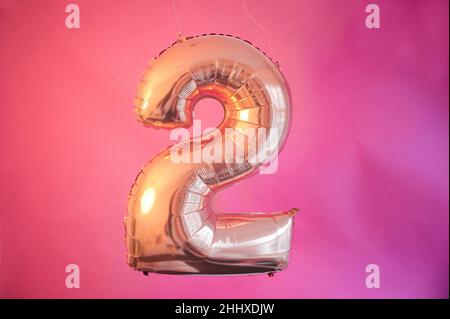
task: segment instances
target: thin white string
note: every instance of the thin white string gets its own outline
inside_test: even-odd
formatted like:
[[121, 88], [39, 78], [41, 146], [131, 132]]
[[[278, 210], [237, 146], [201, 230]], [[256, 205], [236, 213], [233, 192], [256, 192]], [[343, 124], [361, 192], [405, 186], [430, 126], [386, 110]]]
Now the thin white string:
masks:
[[175, 0], [172, 0], [172, 4], [176, 20], [178, 36], [181, 36], [182, 35], [181, 32], [180, 22], [178, 13], [176, 5]]
[[[270, 33], [249, 13], [245, 0], [242, 0], [242, 4], [244, 12], [253, 23], [267, 36], [269, 49], [273, 55], [274, 53], [275, 55], [275, 51], [272, 45], [272, 37]], [[172, 4], [176, 21], [178, 35], [179, 37], [182, 35], [181, 30], [180, 21], [177, 8], [175, 1], [176, 0], [172, 0]]]
[[243, 9], [246, 14], [251, 21], [262, 30], [265, 35], [267, 36], [268, 40], [268, 45], [270, 50], [272, 54], [275, 54], [275, 52], [272, 46], [272, 42], [271, 35], [253, 16], [249, 13], [246, 5], [245, 0], [242, 0], [242, 3]]

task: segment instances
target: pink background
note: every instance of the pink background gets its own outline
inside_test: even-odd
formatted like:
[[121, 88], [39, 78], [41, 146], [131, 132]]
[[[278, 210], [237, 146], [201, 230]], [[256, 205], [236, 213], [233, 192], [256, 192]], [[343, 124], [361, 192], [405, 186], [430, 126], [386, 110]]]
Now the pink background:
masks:
[[[280, 158], [280, 166], [276, 175], [258, 175], [222, 193], [217, 199], [217, 207], [226, 211], [277, 211], [297, 206], [302, 209], [296, 220], [291, 260], [287, 269], [271, 278], [265, 275], [229, 277], [189, 277], [158, 275], [145, 276], [129, 269], [125, 262], [124, 229], [122, 222], [129, 189], [140, 167], [169, 143], [169, 132], [145, 128], [134, 119], [132, 103], [138, 81], [149, 60], [176, 39], [177, 29], [171, 1], [76, 1], [81, 10], [81, 29], [71, 31], [64, 26], [66, 1], [31, 1], [0, 0], [0, 184], [1, 196], [0, 297], [38, 298], [55, 297], [74, 298], [109, 297], [166, 298], [373, 298], [449, 297], [449, 184], [448, 1], [373, 1], [381, 7], [381, 29], [367, 29], [364, 24], [367, 1], [268, 1], [246, 0], [248, 10], [271, 35], [271, 47], [267, 36], [245, 13], [241, 1], [176, 0], [183, 35], [194, 35], [213, 32], [232, 34], [249, 40], [279, 61], [292, 89], [294, 116], [290, 134]], [[381, 289], [365, 288], [365, 265], [377, 263], [381, 269]], [[65, 288], [65, 265], [77, 263], [81, 271], [81, 289]], [[202, 117], [213, 117], [214, 113], [202, 107]]]

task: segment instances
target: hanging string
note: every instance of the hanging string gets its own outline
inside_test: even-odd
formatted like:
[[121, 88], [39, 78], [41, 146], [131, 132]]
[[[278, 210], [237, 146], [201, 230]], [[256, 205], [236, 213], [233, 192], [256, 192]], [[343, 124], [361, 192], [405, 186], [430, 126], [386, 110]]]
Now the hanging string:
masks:
[[181, 30], [179, 17], [176, 5], [175, 0], [172, 0], [172, 4], [174, 12], [174, 13], [176, 20], [178, 36], [180, 39], [182, 36]]
[[[245, 0], [241, 0], [243, 9], [248, 18], [267, 36], [267, 40], [269, 49], [270, 50], [272, 55], [275, 55], [275, 51], [272, 45], [272, 37], [270, 33], [249, 13]], [[178, 36], [178, 38], [182, 38], [182, 34], [181, 29], [179, 16], [175, 0], [172, 0], [172, 5], [176, 21]]]
[[251, 21], [267, 36], [269, 49], [270, 50], [272, 55], [275, 55], [275, 51], [272, 46], [272, 37], [270, 33], [251, 15], [248, 11], [245, 1], [246, 0], [242, 0], [242, 3], [243, 9], [246, 14]]

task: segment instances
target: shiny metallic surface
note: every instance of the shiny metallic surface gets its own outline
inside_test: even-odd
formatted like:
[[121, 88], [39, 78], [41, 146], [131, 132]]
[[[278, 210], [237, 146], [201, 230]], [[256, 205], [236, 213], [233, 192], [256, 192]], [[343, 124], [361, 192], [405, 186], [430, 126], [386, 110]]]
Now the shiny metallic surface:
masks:
[[[291, 246], [293, 222], [296, 209], [272, 213], [224, 213], [213, 210], [214, 195], [225, 187], [244, 179], [257, 171], [262, 163], [251, 160], [264, 152], [270, 156], [277, 155], [288, 134], [291, 112], [290, 95], [285, 79], [275, 64], [263, 53], [248, 42], [234, 37], [222, 35], [204, 35], [190, 38], [181, 38], [152, 61], [144, 72], [135, 100], [135, 111], [139, 120], [146, 126], [168, 129], [191, 126], [193, 110], [197, 102], [203, 98], [214, 98], [222, 103], [225, 116], [217, 130], [211, 133], [208, 140], [212, 143], [204, 143], [205, 137], [194, 137], [164, 150], [153, 158], [139, 173], [129, 195], [127, 214], [125, 218], [128, 264], [139, 271], [173, 274], [221, 274], [225, 275], [276, 272], [286, 267]], [[243, 157], [239, 158], [232, 153], [221, 154], [219, 160], [211, 163], [202, 162], [174, 163], [171, 157], [171, 151], [188, 147], [192, 153], [205, 151], [232, 142], [236, 148], [245, 149], [256, 137], [247, 134], [247, 128], [255, 129], [264, 128], [267, 133], [254, 154], [245, 151]], [[235, 129], [233, 134], [227, 132], [227, 128]], [[244, 139], [236, 138], [240, 133]]]

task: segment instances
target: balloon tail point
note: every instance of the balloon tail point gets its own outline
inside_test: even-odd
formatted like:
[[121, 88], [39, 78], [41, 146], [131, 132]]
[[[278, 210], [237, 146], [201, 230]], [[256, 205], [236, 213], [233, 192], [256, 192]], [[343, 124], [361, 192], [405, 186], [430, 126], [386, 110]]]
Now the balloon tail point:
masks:
[[293, 216], [294, 216], [301, 210], [298, 208], [292, 208], [292, 209], [288, 211], [288, 215]]

